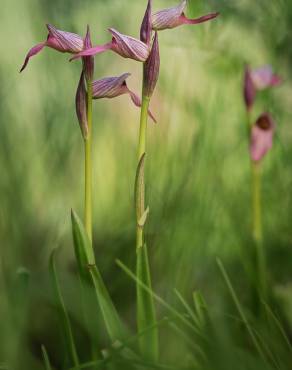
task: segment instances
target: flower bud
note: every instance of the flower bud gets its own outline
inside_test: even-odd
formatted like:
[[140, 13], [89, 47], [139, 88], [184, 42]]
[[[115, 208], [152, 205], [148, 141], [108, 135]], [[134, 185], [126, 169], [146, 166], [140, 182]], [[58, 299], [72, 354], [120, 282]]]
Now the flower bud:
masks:
[[87, 110], [87, 95], [84, 78], [84, 72], [82, 71], [77, 90], [76, 95], [75, 101], [76, 107], [76, 112], [81, 130], [83, 138], [86, 139], [88, 135], [88, 131]]
[[143, 91], [143, 95], [149, 97], [151, 97], [155, 88], [159, 76], [160, 62], [159, 47], [158, 38], [158, 34], [156, 31], [155, 34], [150, 54], [147, 60], [144, 64], [144, 74]]
[[[90, 56], [87, 56], [82, 58], [83, 62], [83, 66], [85, 74], [86, 80], [88, 81], [92, 81], [94, 72], [94, 57]], [[89, 26], [87, 26], [87, 32], [84, 41], [84, 48], [85, 50], [91, 48], [92, 48], [92, 44], [91, 39]]]
[[152, 0], [148, 0], [148, 2], [145, 14], [141, 25], [140, 34], [140, 40], [146, 44], [147, 45], [149, 45], [151, 40], [152, 26]]

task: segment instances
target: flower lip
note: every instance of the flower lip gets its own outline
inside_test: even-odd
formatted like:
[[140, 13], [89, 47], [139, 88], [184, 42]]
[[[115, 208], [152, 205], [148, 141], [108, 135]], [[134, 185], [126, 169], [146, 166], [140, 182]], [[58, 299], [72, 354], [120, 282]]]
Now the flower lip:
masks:
[[263, 130], [267, 130], [272, 129], [274, 125], [273, 121], [271, 117], [268, 113], [264, 113], [260, 116], [259, 116], [256, 122], [257, 127], [258, 127]]
[[182, 0], [181, 3], [174, 7], [169, 8], [158, 11], [152, 15], [152, 28], [157, 31], [166, 29], [170, 29], [186, 24], [196, 24], [201, 23], [215, 18], [220, 14], [217, 12], [211, 13], [194, 19], [190, 19], [185, 16], [184, 12], [187, 4], [187, 0]]
[[116, 77], [106, 77], [102, 79], [94, 81], [93, 81], [92, 85], [93, 91], [93, 99], [109, 98], [113, 98], [126, 93], [128, 92], [126, 83], [126, 79], [132, 74], [128, 73], [125, 73], [120, 76]]
[[271, 149], [273, 145], [273, 140], [275, 128], [275, 124], [270, 114], [268, 113], [264, 113], [260, 115], [253, 127], [252, 126], [250, 141], [250, 155], [252, 160], [256, 162], [260, 161], [267, 153]]

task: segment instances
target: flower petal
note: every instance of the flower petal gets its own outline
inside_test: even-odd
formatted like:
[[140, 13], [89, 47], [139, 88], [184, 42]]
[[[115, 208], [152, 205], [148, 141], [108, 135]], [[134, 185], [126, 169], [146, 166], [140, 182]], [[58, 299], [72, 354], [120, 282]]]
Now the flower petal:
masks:
[[56, 29], [55, 27], [47, 23], [47, 27], [49, 31], [49, 34], [47, 42], [47, 46], [51, 47], [57, 50], [62, 52], [77, 53], [83, 50], [84, 46], [84, 42], [82, 37], [74, 33], [67, 32]]
[[159, 31], [157, 30], [171, 29], [180, 25], [181, 23], [180, 17], [181, 17], [185, 9], [187, 4], [187, 0], [182, 0], [180, 4], [174, 7], [168, 8], [157, 12], [153, 14], [152, 19], [152, 27], [153, 29]]
[[126, 84], [126, 80], [130, 75], [130, 73], [125, 73], [120, 76], [116, 77], [108, 77], [98, 80], [97, 80], [92, 83], [93, 95], [93, 99], [109, 98], [113, 98], [123, 94], [128, 93], [127, 85]]
[[40, 43], [31, 48], [28, 53], [22, 66], [20, 70], [21, 73], [26, 67], [28, 63], [30, 58], [35, 55], [39, 53], [46, 45], [46, 42], [42, 43]]
[[141, 25], [140, 34], [140, 40], [146, 44], [149, 45], [151, 40], [152, 26], [152, 0], [148, 0], [148, 2], [145, 14]]
[[271, 117], [268, 113], [263, 113], [257, 120], [255, 124], [252, 128], [251, 134], [250, 151], [251, 159], [254, 161], [260, 161], [272, 147], [273, 143], [273, 138], [275, 129], [275, 125]]
[[152, 96], [154, 90], [159, 77], [160, 61], [158, 35], [157, 31], [156, 30], [155, 34], [150, 54], [147, 60], [144, 64], [144, 72], [143, 95], [150, 97]]
[[101, 45], [95, 46], [95, 47], [84, 50], [76, 54], [72, 57], [71, 56], [70, 61], [83, 57], [88, 56], [93, 56], [97, 54], [102, 53], [112, 48], [112, 44], [111, 42], [103, 45]]
[[219, 15], [219, 12], [215, 12], [199, 17], [200, 18], [190, 19], [188, 18], [183, 14], [180, 16], [179, 21], [181, 25], [186, 24], [197, 24], [205, 22], [211, 20], [215, 18]]
[[76, 112], [81, 130], [83, 137], [86, 138], [88, 134], [88, 130], [87, 111], [87, 94], [85, 86], [84, 76], [84, 72], [82, 71], [77, 90], [76, 95], [75, 102], [76, 108]]
[[148, 46], [143, 42], [139, 40], [129, 36], [123, 35], [111, 27], [109, 30], [113, 37], [112, 44], [112, 50], [114, 51], [123, 57], [132, 59], [143, 62], [147, 60], [150, 51]]
[[[140, 108], [142, 104], [141, 100], [138, 95], [133, 92], [130, 90], [128, 90], [129, 93], [132, 101], [136, 106]], [[156, 119], [150, 110], [151, 109], [148, 109], [148, 113], [149, 117], [153, 120], [154, 123], [157, 123], [157, 121]]]
[[273, 73], [272, 67], [270, 65], [266, 65], [259, 68], [255, 69], [251, 72], [251, 78], [253, 82], [256, 89], [258, 90], [262, 90], [266, 88], [278, 85], [281, 83], [281, 78]]

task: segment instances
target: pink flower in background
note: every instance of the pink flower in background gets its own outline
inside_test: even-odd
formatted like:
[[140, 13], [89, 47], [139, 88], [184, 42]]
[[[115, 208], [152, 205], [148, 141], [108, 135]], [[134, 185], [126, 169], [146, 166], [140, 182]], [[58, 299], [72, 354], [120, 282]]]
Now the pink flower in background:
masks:
[[152, 28], [157, 31], [167, 29], [171, 29], [177, 27], [181, 25], [190, 24], [198, 24], [215, 18], [220, 14], [217, 12], [211, 13], [201, 17], [193, 19], [190, 19], [185, 16], [184, 12], [187, 5], [187, 0], [182, 0], [180, 4], [174, 7], [169, 8], [161, 10], [153, 14], [152, 19]]
[[[130, 75], [130, 73], [125, 73], [120, 76], [116, 77], [107, 77], [99, 80], [93, 81], [92, 86], [93, 95], [93, 99], [98, 99], [107, 98], [111, 99], [121, 95], [128, 94], [131, 98], [132, 102], [138, 107], [141, 107], [141, 100], [134, 92], [129, 89], [127, 85], [126, 80]], [[150, 110], [147, 112], [152, 119], [156, 124], [156, 120]]]
[[275, 124], [270, 114], [268, 113], [264, 113], [259, 116], [256, 122], [251, 129], [250, 150], [251, 159], [256, 162], [261, 160], [272, 147], [273, 143], [273, 139], [275, 128]]
[[31, 57], [37, 54], [46, 46], [56, 50], [63, 53], [70, 53], [74, 54], [79, 52], [84, 49], [84, 41], [82, 37], [74, 33], [63, 31], [57, 29], [53, 26], [47, 23], [47, 26], [49, 33], [46, 41], [38, 44], [31, 48], [28, 53], [22, 66], [20, 72], [22, 72], [26, 67]]
[[273, 73], [271, 66], [266, 65], [256, 69], [252, 69], [248, 66], [245, 67], [244, 88], [244, 98], [247, 109], [250, 110], [253, 105], [256, 96], [256, 92], [271, 87], [278, 86], [282, 82], [281, 78], [277, 75]]
[[144, 62], [146, 61], [149, 55], [150, 51], [149, 46], [143, 42], [137, 39], [130, 36], [124, 35], [112, 28], [110, 28], [109, 31], [112, 35], [112, 41], [103, 45], [96, 46], [80, 52], [73, 56], [70, 60], [73, 60], [81, 57], [88, 56], [92, 56], [106, 51], [111, 50], [123, 57], [133, 59], [137, 61]]

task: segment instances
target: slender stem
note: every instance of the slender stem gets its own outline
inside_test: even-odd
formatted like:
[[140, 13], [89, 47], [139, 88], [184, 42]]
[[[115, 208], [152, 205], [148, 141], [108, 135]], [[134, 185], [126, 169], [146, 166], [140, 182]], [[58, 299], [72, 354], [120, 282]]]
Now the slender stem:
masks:
[[[142, 102], [140, 120], [139, 140], [138, 149], [138, 164], [141, 159], [141, 158], [146, 151], [146, 142], [147, 130], [148, 112], [149, 104], [150, 100], [149, 97], [142, 96]], [[137, 230], [136, 228], [137, 233], [136, 240], [136, 247], [137, 249], [143, 246], [143, 227], [137, 224]], [[140, 189], [141, 193], [145, 194], [145, 185], [143, 180], [143, 189]], [[144, 178], [144, 173], [143, 176]]]
[[[259, 313], [259, 310], [260, 299], [266, 300], [267, 296], [266, 291], [266, 262], [263, 243], [262, 222], [261, 195], [261, 164], [253, 161], [251, 161], [251, 173], [252, 211], [252, 236], [254, 243], [255, 250], [253, 256], [254, 254], [255, 272], [255, 287], [257, 291], [255, 293], [256, 297], [256, 309]], [[248, 140], [250, 141], [252, 127], [251, 112], [250, 110], [247, 110], [247, 130]]]
[[259, 295], [265, 300], [266, 298], [266, 262], [264, 250], [263, 245], [262, 220], [261, 199], [261, 170], [260, 163], [252, 162], [251, 166], [252, 174], [252, 197], [253, 219], [253, 223], [252, 230], [253, 238], [255, 243], [256, 251], [257, 274]]
[[84, 218], [85, 228], [87, 232], [90, 241], [92, 242], [92, 86], [91, 81], [87, 81], [87, 110], [88, 132], [88, 136], [84, 139], [85, 157], [85, 197]]

